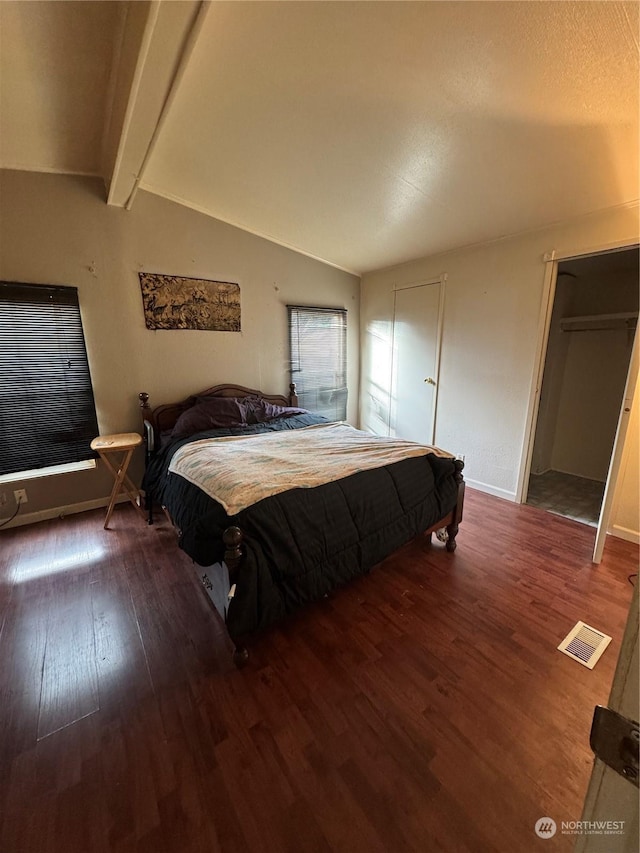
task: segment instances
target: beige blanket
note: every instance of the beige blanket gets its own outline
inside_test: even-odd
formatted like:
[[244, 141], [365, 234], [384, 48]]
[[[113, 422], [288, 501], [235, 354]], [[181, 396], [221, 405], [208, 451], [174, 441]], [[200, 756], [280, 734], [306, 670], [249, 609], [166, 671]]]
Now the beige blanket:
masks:
[[311, 488], [346, 477], [360, 471], [381, 467], [407, 458], [433, 454], [448, 457], [453, 456], [437, 448], [399, 439], [374, 435], [356, 429], [345, 423], [333, 423], [258, 435], [205, 439], [184, 445], [173, 456], [169, 469], [197, 486], [223, 506], [229, 515], [234, 515], [267, 497], [295, 488]]

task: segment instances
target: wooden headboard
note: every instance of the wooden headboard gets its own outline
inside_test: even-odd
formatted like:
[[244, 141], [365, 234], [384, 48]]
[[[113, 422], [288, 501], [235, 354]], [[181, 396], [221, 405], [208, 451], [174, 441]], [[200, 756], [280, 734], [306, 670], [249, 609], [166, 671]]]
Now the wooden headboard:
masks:
[[290, 383], [288, 396], [266, 394], [261, 391], [234, 384], [225, 384], [217, 385], [192, 395], [181, 402], [164, 404], [152, 409], [149, 403], [149, 396], [145, 391], [138, 394], [140, 402], [145, 438], [147, 442], [147, 451], [151, 452], [158, 448], [160, 435], [172, 429], [182, 413], [196, 404], [197, 398], [210, 397], [236, 397], [241, 398], [249, 396], [259, 397], [273, 404], [283, 406], [298, 406], [298, 399], [295, 392], [295, 383]]

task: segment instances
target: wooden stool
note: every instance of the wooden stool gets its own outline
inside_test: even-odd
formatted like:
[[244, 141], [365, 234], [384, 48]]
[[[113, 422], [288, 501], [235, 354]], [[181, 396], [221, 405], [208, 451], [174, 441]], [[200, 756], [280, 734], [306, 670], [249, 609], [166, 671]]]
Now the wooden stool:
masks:
[[[115, 480], [103, 528], [107, 529], [119, 493], [125, 493], [138, 512], [144, 516], [143, 510], [138, 503], [140, 492], [127, 475], [127, 471], [134, 449], [142, 444], [142, 437], [136, 433], [125, 433], [100, 436], [92, 440], [90, 445], [92, 450], [97, 451], [100, 457], [113, 475]], [[123, 453], [118, 468], [110, 461], [109, 455]]]

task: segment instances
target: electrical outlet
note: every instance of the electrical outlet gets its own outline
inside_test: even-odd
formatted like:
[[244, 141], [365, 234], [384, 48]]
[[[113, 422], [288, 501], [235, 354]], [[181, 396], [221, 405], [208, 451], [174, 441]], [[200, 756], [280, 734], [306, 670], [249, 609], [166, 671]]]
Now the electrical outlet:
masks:
[[14, 490], [14, 498], [17, 504], [24, 504], [28, 502], [27, 494], [26, 489], [20, 489], [18, 490]]

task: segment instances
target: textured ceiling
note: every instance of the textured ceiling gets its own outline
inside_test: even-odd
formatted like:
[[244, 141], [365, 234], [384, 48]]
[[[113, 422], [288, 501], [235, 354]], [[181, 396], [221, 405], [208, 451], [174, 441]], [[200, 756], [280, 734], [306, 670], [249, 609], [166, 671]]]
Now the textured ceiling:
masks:
[[[133, 190], [119, 193], [133, 204], [137, 186], [172, 198], [213, 216], [358, 273], [563, 220], [638, 199], [638, 4], [622, 2], [555, 2], [234, 2], [192, 3], [197, 24], [189, 37], [175, 45], [177, 76], [155, 100], [166, 105], [153, 135], [138, 133], [135, 149], [148, 152], [124, 177], [138, 178]], [[2, 13], [2, 22], [32, 20], [25, 7], [66, 8], [74, 20], [85, 14], [88, 37], [80, 50], [61, 21], [36, 28], [36, 40], [17, 32], [18, 43], [2, 37], [3, 98], [0, 102], [0, 128], [11, 140], [0, 147], [1, 164], [29, 168], [56, 168], [87, 172], [99, 162], [110, 58], [118, 27], [111, 3], [76, 3], [0, 3], [22, 10]], [[158, 54], [169, 51], [166, 18], [164, 27], [147, 25], [139, 56]], [[21, 119], [17, 93], [26, 81], [33, 98]], [[38, 57], [57, 52], [67, 56], [60, 73]], [[126, 127], [131, 138], [136, 131], [135, 110], [129, 109]], [[71, 140], [81, 124], [86, 136], [76, 152]], [[150, 3], [150, 14], [175, 5]], [[146, 81], [157, 79], [148, 61]], [[21, 68], [11, 69], [17, 54]]]

